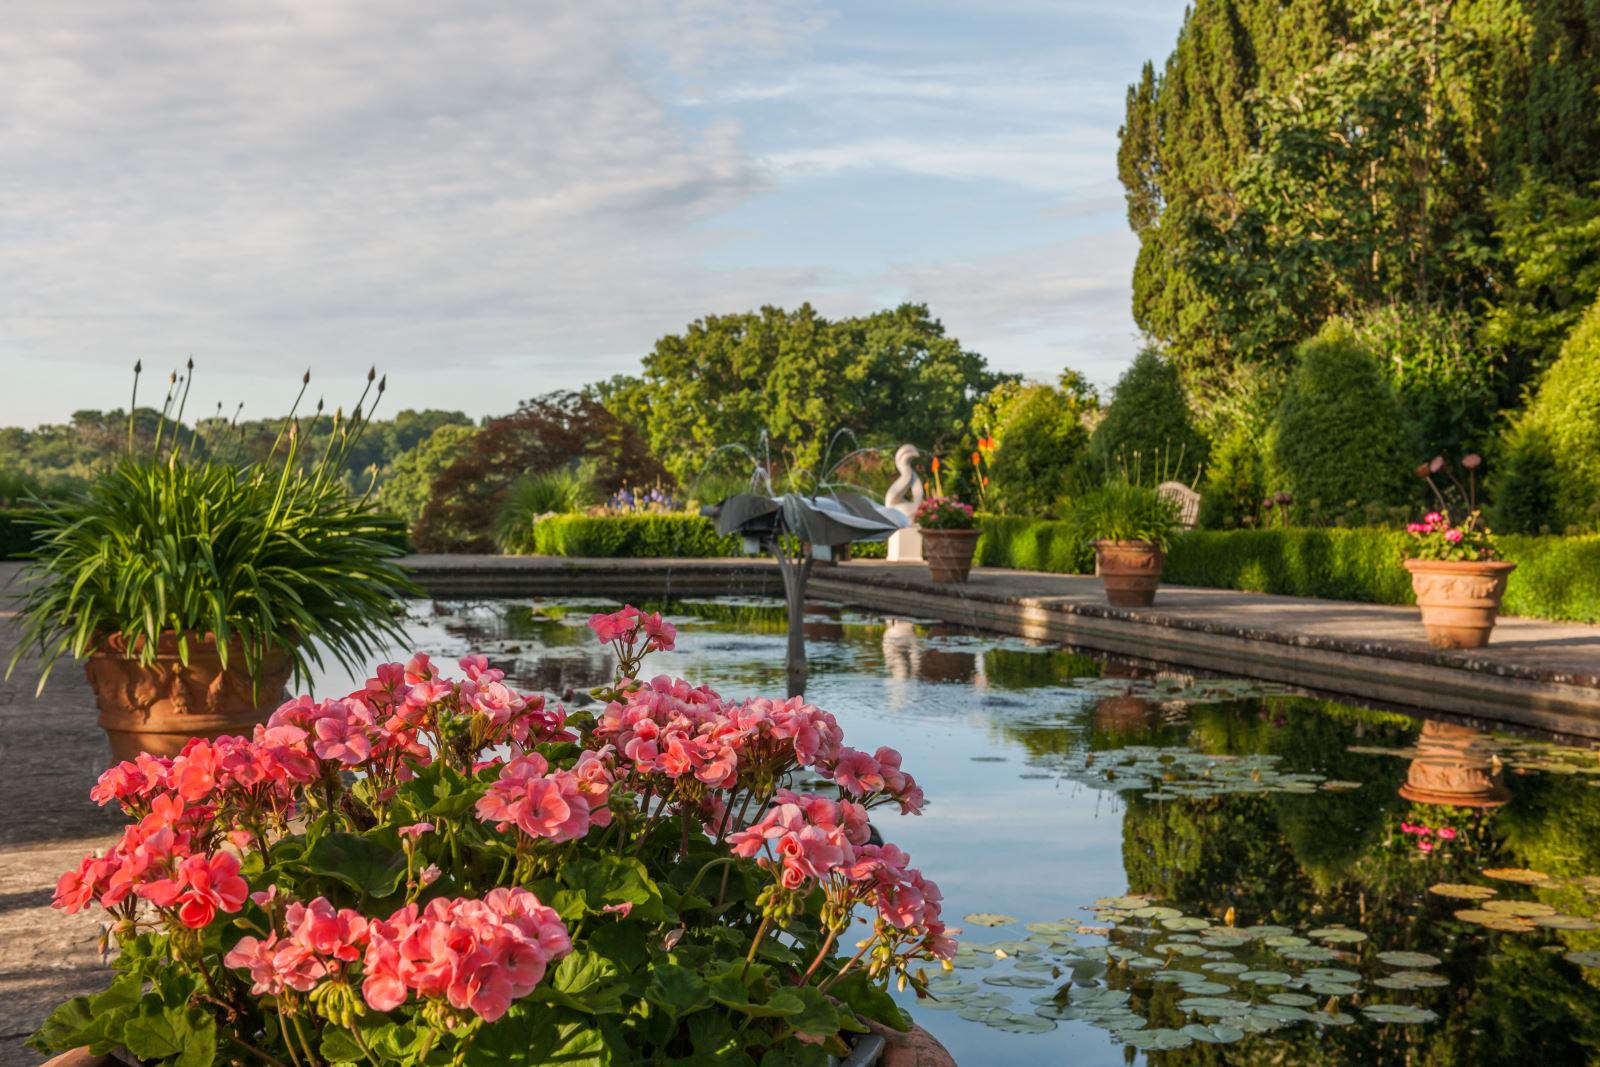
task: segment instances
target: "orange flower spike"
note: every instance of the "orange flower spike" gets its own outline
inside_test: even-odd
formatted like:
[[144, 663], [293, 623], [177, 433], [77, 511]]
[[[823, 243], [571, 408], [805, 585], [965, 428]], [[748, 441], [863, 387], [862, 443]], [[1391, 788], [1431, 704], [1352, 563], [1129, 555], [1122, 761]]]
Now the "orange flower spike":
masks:
[[932, 470], [937, 473], [940, 469], [940, 461], [937, 455], [932, 457], [931, 464]]
[[981, 456], [979, 452], [975, 451], [972, 455], [972, 462], [975, 467], [981, 466]]

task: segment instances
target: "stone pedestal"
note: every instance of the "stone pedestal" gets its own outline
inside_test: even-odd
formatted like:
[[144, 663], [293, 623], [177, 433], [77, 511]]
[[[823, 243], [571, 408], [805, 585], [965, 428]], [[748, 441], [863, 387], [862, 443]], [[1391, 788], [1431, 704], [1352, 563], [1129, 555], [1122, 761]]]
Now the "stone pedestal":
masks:
[[887, 544], [887, 558], [889, 562], [923, 562], [922, 536], [917, 526], [911, 526], [898, 530], [890, 535]]

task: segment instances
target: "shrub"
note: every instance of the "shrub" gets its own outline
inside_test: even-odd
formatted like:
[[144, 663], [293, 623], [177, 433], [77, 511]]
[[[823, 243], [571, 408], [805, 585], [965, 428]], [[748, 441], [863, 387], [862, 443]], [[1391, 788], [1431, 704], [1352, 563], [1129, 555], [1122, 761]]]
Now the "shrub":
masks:
[[741, 555], [741, 539], [735, 535], [719, 536], [711, 519], [692, 514], [596, 516], [576, 515], [552, 516], [534, 526], [533, 551], [542, 555], [601, 558], [710, 558]]
[[1254, 436], [1241, 428], [1229, 434], [1213, 452], [1203, 488], [1199, 525], [1211, 529], [1242, 528], [1260, 523], [1261, 502], [1269, 490], [1266, 461]]
[[[1547, 524], [1558, 530], [1591, 530], [1600, 525], [1600, 301], [1596, 302], [1568, 337], [1556, 362], [1547, 370], [1529, 407], [1508, 438], [1504, 466], [1495, 485], [1496, 509], [1511, 521], [1502, 524], [1508, 529], [1536, 529]], [[1535, 526], [1541, 507], [1550, 506], [1549, 514]]]
[[1414, 438], [1416, 455], [1461, 454], [1479, 451], [1490, 438], [1504, 377], [1503, 362], [1499, 350], [1480, 341], [1473, 317], [1464, 310], [1433, 305], [1384, 304], [1365, 312], [1353, 326], [1356, 340], [1377, 356], [1377, 366], [1391, 384], [1407, 427]]
[[1166, 477], [1193, 483], [1207, 459], [1207, 444], [1196, 428], [1176, 369], [1152, 348], [1142, 350], [1115, 386], [1112, 402], [1090, 439], [1087, 461], [1105, 475], [1123, 468], [1139, 468], [1145, 481], [1159, 481]]
[[1020, 517], [979, 515], [979, 527], [983, 532], [975, 552], [975, 561], [978, 565], [1074, 574], [1088, 574], [1094, 571], [1094, 550], [1090, 539], [1072, 519], [1054, 520]]
[[533, 551], [535, 527], [542, 517], [577, 512], [594, 503], [595, 495], [592, 480], [592, 464], [587, 470], [563, 468], [525, 476], [512, 485], [501, 504], [493, 526], [494, 541], [499, 551], [514, 554]]
[[1316, 337], [1303, 342], [1272, 431], [1273, 479], [1291, 494], [1301, 517], [1317, 524], [1360, 519], [1368, 506], [1389, 507], [1405, 504], [1413, 495], [1409, 481], [1411, 447], [1393, 394], [1370, 353], [1342, 320], [1331, 320]]
[[[1044, 514], [1067, 489], [1070, 476], [1082, 458], [1090, 438], [1081, 418], [1097, 404], [1091, 391], [1071, 372], [1063, 376], [1063, 388], [1042, 384], [1005, 383], [980, 403], [974, 417], [974, 430], [981, 441], [992, 438], [996, 448], [985, 459], [990, 484], [983, 495], [995, 509], [1010, 514]], [[980, 499], [980, 486], [973, 486], [973, 499]]]

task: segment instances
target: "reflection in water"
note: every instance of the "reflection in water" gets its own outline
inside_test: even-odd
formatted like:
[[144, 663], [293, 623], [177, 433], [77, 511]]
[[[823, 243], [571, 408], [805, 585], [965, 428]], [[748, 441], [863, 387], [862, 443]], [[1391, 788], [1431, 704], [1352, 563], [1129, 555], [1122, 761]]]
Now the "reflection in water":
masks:
[[[1216, 926], [1280, 925], [1297, 932], [1342, 925], [1367, 934], [1361, 944], [1330, 944], [1331, 961], [1238, 955], [1293, 976], [1317, 966], [1361, 973], [1358, 992], [1336, 996], [1230, 981], [1260, 1006], [1271, 996], [1308, 997], [1278, 1007], [1351, 1016], [1349, 1026], [1298, 1020], [1233, 1041], [1145, 1053], [1055, 1007], [1049, 1033], [1027, 1034], [989, 1028], [972, 1011], [919, 1009], [918, 1015], [966, 1064], [999, 1067], [1071, 1061], [1076, 1067], [1112, 1067], [1147, 1057], [1159, 1066], [1583, 1064], [1600, 1057], [1600, 971], [1582, 969], [1564, 956], [1600, 950], [1600, 931], [1539, 926], [1503, 933], [1454, 918], [1463, 903], [1427, 891], [1439, 884], [1485, 885], [1485, 868], [1531, 869], [1548, 877], [1529, 885], [1493, 883], [1504, 906], [1588, 919], [1599, 907], [1600, 846], [1600, 763], [1592, 752], [1485, 735], [1462, 727], [1340, 705], [1246, 682], [1138, 670], [1066, 650], [903, 619], [884, 621], [825, 604], [808, 605], [809, 699], [837, 714], [855, 744], [899, 747], [931, 799], [927, 815], [882, 827], [945, 889], [947, 917], [993, 911], [1020, 920], [994, 931], [968, 928], [970, 940], [1027, 945], [1029, 921], [1083, 920], [1082, 905], [1132, 891]], [[579, 692], [608, 678], [612, 661], [590, 639], [583, 620], [610, 603], [540, 601], [536, 603], [443, 603], [414, 613], [418, 646], [443, 655], [480, 649], [524, 687]], [[705, 682], [729, 696], [783, 691], [784, 615], [778, 602], [721, 600], [661, 605], [680, 626], [680, 654], [658, 658], [650, 666]], [[1200, 1020], [1184, 991], [1147, 970], [1115, 962], [1070, 997], [1119, 996], [1148, 1028], [1178, 1029]], [[1442, 987], [1387, 988], [1378, 953], [1397, 950], [1438, 957]], [[1047, 986], [1007, 987], [984, 982], [994, 968], [958, 969], [962, 984], [1008, 997], [1016, 1012], [1030, 1013], [1069, 976], [1031, 969]], [[1114, 942], [1149, 959], [1184, 958], [1191, 935], [1167, 929], [1159, 939], [1118, 932]], [[1379, 1024], [1364, 1009], [1378, 1002], [1414, 1006], [1439, 1018], [1419, 1025]], [[1107, 939], [1068, 934], [1089, 955]], [[1205, 787], [1206, 766], [1233, 767]], [[1115, 767], [1135, 767], [1141, 781], [1132, 782]], [[1045, 765], [1085, 768], [1069, 777]]]
[[1416, 742], [1417, 756], [1411, 761], [1406, 782], [1400, 789], [1400, 796], [1417, 803], [1472, 808], [1498, 808], [1508, 803], [1511, 794], [1503, 783], [1502, 763], [1487, 746], [1488, 736], [1465, 726], [1428, 719], [1424, 724]]

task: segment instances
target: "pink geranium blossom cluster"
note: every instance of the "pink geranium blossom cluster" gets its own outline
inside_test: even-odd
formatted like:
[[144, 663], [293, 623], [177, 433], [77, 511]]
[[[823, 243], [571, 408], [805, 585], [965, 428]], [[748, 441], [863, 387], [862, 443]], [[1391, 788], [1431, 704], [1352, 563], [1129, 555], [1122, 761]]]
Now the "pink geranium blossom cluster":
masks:
[[[279, 995], [286, 989], [309, 993], [326, 977], [338, 975], [349, 965], [361, 960], [368, 941], [369, 921], [351, 908], [336, 909], [326, 898], [318, 897], [306, 904], [294, 901], [285, 908], [283, 936], [275, 932], [264, 939], [246, 935], [224, 957], [225, 966], [249, 971], [254, 995]], [[270, 903], [272, 894], [256, 894], [257, 902]]]
[[573, 769], [550, 771], [547, 761], [537, 753], [523, 754], [503, 766], [498, 778], [475, 804], [479, 819], [496, 824], [503, 831], [514, 826], [530, 837], [562, 842], [584, 837], [591, 826], [609, 826], [612, 814], [608, 805], [613, 778], [604, 753], [584, 750]]
[[1457, 829], [1447, 826], [1435, 828], [1420, 824], [1413, 824], [1403, 821], [1400, 825], [1403, 834], [1415, 836], [1418, 850], [1423, 853], [1431, 853], [1440, 843], [1454, 840], [1458, 835]]
[[652, 652], [674, 650], [676, 640], [676, 628], [658, 613], [645, 613], [630, 604], [612, 613], [595, 613], [589, 618], [588, 625], [602, 644], [610, 645], [618, 657], [620, 673], [625, 677], [635, 677], [643, 657]]
[[436, 898], [421, 909], [413, 903], [369, 925], [364, 960], [363, 998], [377, 1011], [390, 1011], [404, 1003], [410, 995], [447, 1002], [454, 1009], [472, 1012], [488, 1023], [501, 1017], [514, 999], [528, 995], [544, 976], [547, 966], [573, 949], [567, 929], [553, 910], [543, 905], [534, 894], [522, 888], [496, 888], [481, 900]]

